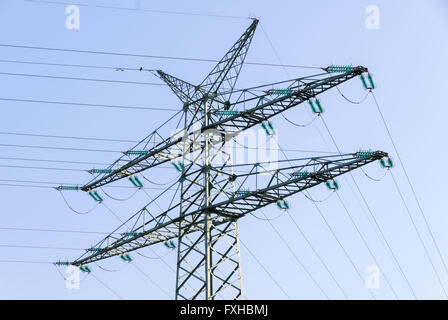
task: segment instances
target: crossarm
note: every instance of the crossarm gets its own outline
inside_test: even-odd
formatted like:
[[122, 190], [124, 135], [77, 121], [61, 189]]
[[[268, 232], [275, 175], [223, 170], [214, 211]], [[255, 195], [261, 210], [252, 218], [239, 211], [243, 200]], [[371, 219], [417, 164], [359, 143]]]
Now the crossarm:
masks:
[[[104, 259], [179, 237], [179, 230], [186, 234], [201, 230], [205, 226], [204, 213], [209, 212], [213, 214], [214, 224], [218, 225], [230, 221], [236, 220], [258, 209], [337, 177], [341, 175], [387, 156], [387, 152], [377, 151], [361, 155], [357, 153], [334, 156], [299, 159], [278, 162], [278, 168], [271, 170], [265, 170], [266, 164], [259, 164], [245, 165], [246, 172], [230, 176], [220, 172], [221, 168], [211, 168], [212, 171], [223, 174], [223, 179], [232, 179], [240, 187], [235, 194], [223, 194], [221, 198], [216, 197], [210, 206], [192, 207], [191, 211], [187, 211], [181, 218], [178, 214], [179, 204], [175, 204], [165, 211], [155, 216], [151, 214], [146, 207], [139, 211], [107, 237], [94, 246], [101, 249], [95, 252], [87, 252], [71, 264], [81, 265]], [[203, 190], [196, 190], [190, 194], [191, 202], [198, 201], [203, 195]], [[239, 172], [243, 168], [239, 165]], [[261, 174], [266, 175], [263, 179]]]
[[[126, 162], [120, 166], [120, 162], [116, 162], [112, 172], [98, 176], [82, 188], [83, 191], [88, 191], [128, 176], [148, 169], [185, 154], [199, 150], [202, 146], [197, 143], [193, 145], [192, 141], [197, 141], [199, 133], [212, 129], [225, 133], [240, 132], [261, 123], [266, 120], [311, 98], [359, 75], [368, 70], [363, 67], [354, 67], [350, 71], [340, 74], [329, 76], [327, 72], [323, 75], [317, 75], [299, 78], [281, 82], [292, 91], [288, 94], [274, 98], [269, 92], [260, 94], [261, 89], [268, 89], [269, 85], [252, 88], [240, 91], [237, 100], [231, 104], [231, 110], [243, 109], [232, 116], [226, 116], [218, 115], [212, 107], [210, 115], [210, 125], [193, 130], [193, 123], [189, 124], [182, 137], [174, 139], [164, 139], [159, 135], [160, 141], [146, 153]], [[185, 144], [191, 144], [187, 149]]]

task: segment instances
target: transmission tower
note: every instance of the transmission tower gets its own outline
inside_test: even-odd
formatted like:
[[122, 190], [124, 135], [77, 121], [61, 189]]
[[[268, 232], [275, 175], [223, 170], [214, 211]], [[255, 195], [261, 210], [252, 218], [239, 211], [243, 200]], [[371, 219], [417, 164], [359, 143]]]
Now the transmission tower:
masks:
[[[65, 262], [89, 270], [87, 264], [119, 255], [125, 260], [130, 258], [128, 252], [161, 243], [177, 249], [176, 299], [243, 299], [238, 226], [238, 220], [251, 212], [274, 203], [284, 209], [290, 207], [285, 198], [325, 182], [331, 188], [337, 188], [336, 177], [377, 160], [388, 160], [387, 153], [380, 151], [370, 151], [328, 156], [242, 164], [234, 164], [231, 155], [224, 147], [239, 133], [260, 124], [268, 132], [274, 130], [269, 119], [304, 102], [309, 102], [316, 113], [322, 112], [317, 95], [356, 77], [368, 72], [366, 67], [334, 66], [327, 67], [319, 74], [238, 90], [235, 86], [259, 20], [255, 19], [248, 28], [200, 84], [195, 85], [158, 70], [153, 73], [166, 83], [182, 102], [184, 127], [180, 136], [166, 138], [156, 130], [107, 168], [93, 171], [94, 179], [78, 189], [89, 193], [96, 201], [103, 201], [96, 189], [126, 177], [138, 188], [143, 186], [137, 174], [170, 161], [180, 173], [180, 178], [175, 183], [179, 188], [179, 200], [171, 204], [164, 212], [155, 214], [146, 206], [133, 215], [113, 232], [72, 262]], [[60, 190], [76, 189], [79, 187], [59, 186]], [[273, 85], [283, 87], [283, 89], [273, 89]]]

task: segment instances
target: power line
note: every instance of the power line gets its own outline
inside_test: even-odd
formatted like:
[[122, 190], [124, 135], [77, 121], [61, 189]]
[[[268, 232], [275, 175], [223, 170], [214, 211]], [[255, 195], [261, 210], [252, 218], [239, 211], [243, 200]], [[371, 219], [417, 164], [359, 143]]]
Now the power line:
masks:
[[383, 270], [383, 274], [386, 282], [390, 288], [396, 299], [398, 299], [398, 295], [396, 293], [384, 271], [384, 268], [382, 268], [378, 261], [376, 257], [373, 253], [365, 238], [362, 233], [359, 229], [348, 209], [338, 192], [336, 192], [337, 196], [347, 215], [355, 228], [357, 232], [367, 249], [373, 259], [375, 263], [380, 269], [381, 270]]
[[55, 187], [45, 186], [29, 185], [13, 184], [0, 184], [0, 186], [5, 187], [20, 187], [18, 188], [26, 187], [37, 188], [50, 189]]
[[[272, 223], [269, 219], [267, 221], [272, 228], [294, 257], [297, 262], [306, 273], [312, 281], [319, 289], [324, 296], [328, 299], [330, 299], [326, 292], [323, 289], [308, 269], [299, 258], [294, 251], [287, 242], [282, 235], [278, 230]], [[267, 217], [263, 210], [260, 209], [260, 211], [265, 217], [267, 219]]]
[[[184, 57], [176, 56], [152, 55], [138, 54], [118, 52], [97, 51], [91, 50], [68, 49], [60, 48], [45, 47], [13, 44], [0, 43], [1, 47], [28, 49], [63, 52], [78, 53], [92, 54], [105, 55], [122, 56], [144, 58], [152, 58], [159, 59], [176, 60], [196, 62], [203, 62], [216, 63], [220, 61], [215, 59], [193, 58]], [[323, 69], [320, 67], [315, 66], [311, 66], [284, 64], [265, 63], [259, 62], [245, 62], [246, 65], [252, 65], [278, 67], [300, 68]]]
[[[330, 149], [321, 131], [314, 121], [317, 117], [311, 118], [309, 114], [307, 115], [310, 117], [310, 121], [308, 123], [304, 124], [300, 124], [293, 122], [287, 118], [281, 113], [282, 117], [288, 122], [297, 127], [304, 127], [313, 124], [314, 127], [323, 141], [329, 151]], [[283, 69], [288, 78], [290, 77], [289, 73], [282, 61], [269, 36], [262, 26], [262, 24], [260, 24], [261, 29], [266, 38], [271, 49], [280, 65]]]
[[291, 299], [291, 298], [286, 291], [282, 288], [278, 282], [273, 276], [260, 261], [257, 257], [241, 240], [240, 238], [239, 241], [242, 244], [252, 257], [257, 263], [264, 271], [270, 278], [275, 284], [283, 293], [290, 301]]
[[[329, 223], [323, 214], [318, 205], [314, 202], [312, 202], [327, 227], [330, 231], [334, 238], [337, 242], [342, 250], [343, 250], [344, 254], [355, 271], [363, 284], [364, 284], [364, 279], [356, 266], [354, 262], [340, 241], [338, 237]], [[376, 298], [374, 294], [373, 294], [371, 290], [368, 290], [369, 294], [373, 297], [372, 298], [376, 300]], [[310, 194], [307, 191], [308, 195]]]
[[162, 291], [170, 298], [172, 298], [171, 297], [168, 292], [164, 289], [154, 280], [146, 273], [135, 264], [135, 262], [132, 262], [131, 265], [138, 271], [154, 285]]
[[0, 247], [3, 248], [15, 248], [34, 249], [41, 249], [60, 250], [75, 250], [77, 251], [82, 250], [86, 250], [83, 248], [63, 247], [42, 246], [38, 246], [22, 245], [9, 245], [0, 244]]
[[102, 165], [106, 166], [111, 164], [110, 163], [100, 162], [94, 162], [74, 161], [65, 160], [47, 159], [26, 158], [16, 157], [0, 157], [0, 160], [13, 160], [22, 161], [43, 162], [64, 163], [72, 164], [76, 164], [97, 165]]
[[179, 109], [170, 108], [166, 107], [156, 107], [134, 106], [115, 105], [105, 104], [84, 103], [74, 102], [52, 101], [47, 100], [25, 99], [0, 97], [1, 102], [2, 101], [19, 102], [32, 103], [51, 104], [65, 106], [90, 107], [112, 108], [127, 109], [146, 110], [169, 111], [179, 111]]
[[290, 219], [296, 227], [296, 228], [302, 236], [306, 241], [314, 253], [331, 277], [345, 297], [346, 299], [350, 299], [349, 298], [345, 291], [336, 279], [335, 277], [325, 262], [314, 247], [311, 242], [289, 212], [289, 210], [287, 213]]
[[[380, 233], [383, 240], [386, 244], [391, 255], [400, 272], [405, 280], [414, 298], [417, 299], [417, 297], [415, 293], [398, 260], [390, 245], [385, 236], [379, 224], [368, 203], [353, 175], [350, 171], [349, 173], [355, 185], [368, 211]], [[332, 140], [332, 141], [339, 153], [341, 153], [339, 148], [325, 121], [323, 117], [320, 117], [326, 129]]]
[[[361, 275], [343, 246], [342, 245], [323, 215], [316, 202], [312, 201], [314, 205], [320, 214], [322, 218], [325, 222], [327, 226], [330, 230], [342, 249], [358, 275], [363, 282], [363, 279]], [[317, 118], [312, 119], [309, 123], [305, 125], [297, 124], [291, 121], [286, 117], [282, 113], [282, 117], [290, 123], [296, 126], [303, 127], [314, 122], [314, 126], [317, 131], [327, 147], [328, 150], [330, 150], [329, 146], [324, 138], [320, 129], [316, 125], [313, 120]], [[282, 66], [282, 62], [272, 42], [262, 26], [260, 26], [273, 52], [277, 59]], [[284, 66], [283, 69], [288, 76], [290, 75]], [[370, 295], [375, 299], [376, 299], [372, 292], [369, 290]], [[309, 192], [307, 191], [308, 196], [310, 196]], [[283, 153], [286, 158], [286, 155], [283, 151]], [[306, 197], [305, 193], [302, 194]], [[279, 147], [281, 150], [280, 146]]]
[[53, 264], [53, 262], [42, 261], [38, 261], [20, 260], [0, 260], [0, 263], [17, 263], [34, 264]]
[[401, 191], [397, 182], [392, 172], [391, 171], [391, 176], [395, 186], [404, 206], [409, 217], [411, 221], [415, 231], [416, 232], [420, 242], [422, 245], [425, 253], [430, 263], [440, 285], [446, 298], [448, 298], [448, 296], [444, 286], [435, 266], [432, 260], [428, 250], [418, 229], [412, 216], [408, 206], [402, 192]]
[[102, 69], [120, 71], [151, 71], [154, 69], [146, 69], [142, 67], [138, 68], [121, 67], [113, 66], [86, 65], [76, 64], [58, 63], [46, 62], [22, 60], [16, 60], [0, 59], [1, 64], [2, 63], [13, 63], [18, 64], [41, 65], [51, 66], [66, 67], [83, 68], [92, 69]]
[[97, 82], [114, 83], [123, 84], [144, 85], [161, 86], [165, 86], [165, 84], [160, 83], [144, 82], [128, 81], [118, 80], [104, 79], [88, 78], [70, 77], [64, 76], [42, 75], [36, 74], [18, 73], [0, 72], [0, 75], [13, 76], [27, 77], [40, 78], [57, 79], [64, 80], [69, 80], [84, 81]]
[[66, 5], [75, 5], [85, 7], [105, 9], [109, 9], [129, 11], [142, 12], [162, 14], [179, 15], [193, 16], [208, 17], [219, 18], [242, 19], [246, 20], [251, 18], [249, 17], [238, 16], [230, 15], [212, 14], [200, 13], [188, 12], [165, 10], [145, 9], [139, 8], [135, 8], [123, 7], [111, 6], [97, 5], [69, 2], [71, 3], [63, 2], [52, 1], [38, 0], [23, 0], [29, 2], [45, 4]]
[[8, 165], [0, 165], [0, 167], [6, 168], [10, 168], [29, 169], [46, 170], [65, 171], [71, 171], [86, 172], [86, 170], [84, 169], [66, 168], [45, 167], [27, 166]]
[[[363, 199], [365, 204], [367, 207], [371, 215], [374, 219], [376, 224], [388, 246], [400, 270], [412, 292], [415, 298], [416, 297], [414, 292], [409, 282], [403, 272], [400, 265], [399, 266], [398, 261], [393, 253], [378, 224], [370, 208], [367, 203], [365, 198], [355, 180], [352, 172], [349, 172], [351, 177]], [[281, 60], [272, 42], [267, 34], [261, 26], [263, 32], [265, 35], [272, 49], [280, 64], [282, 64]], [[335, 146], [339, 153], [341, 154], [340, 150], [337, 145], [323, 118], [321, 118], [329, 134], [332, 139]], [[324, 143], [327, 147], [328, 150], [331, 150], [327, 143], [319, 128], [315, 124], [314, 128], [315, 127]], [[301, 126], [302, 125], [297, 125], [289, 120], [282, 114], [283, 117], [289, 122], [297, 126]], [[350, 102], [353, 102], [349, 100], [340, 92], [338, 87], [336, 86], [341, 95]], [[289, 76], [288, 71], [284, 68], [283, 68], [286, 74]], [[355, 194], [350, 186], [350, 188], [354, 196]], [[342, 204], [342, 200], [338, 194], [338, 196]], [[317, 209], [317, 204], [313, 202], [316, 207]], [[390, 286], [393, 292], [395, 290]], [[368, 96], [366, 95], [364, 99]], [[356, 200], [358, 198], [355, 196]], [[364, 208], [360, 205], [362, 209]], [[355, 226], [357, 229], [356, 225]], [[394, 293], [396, 296], [395, 292]]]
[[51, 229], [27, 228], [15, 227], [0, 227], [0, 230], [19, 231], [41, 232], [46, 232], [65, 233], [86, 234], [103, 234], [107, 235], [111, 233], [109, 232], [92, 231], [72, 230]]
[[[315, 201], [311, 201], [319, 213], [321, 217], [330, 231], [337, 242], [343, 251], [346, 257], [350, 263], [361, 280], [363, 282], [365, 281], [348, 253], [331, 227], [327, 221], [325, 217]], [[302, 194], [307, 198], [310, 199], [311, 197], [308, 190], [304, 190], [306, 192]], [[285, 153], [278, 143], [278, 140], [277, 143], [280, 150], [288, 161], [290, 162], [291, 161], [287, 158]], [[368, 291], [372, 298], [376, 300], [376, 298], [374, 294], [370, 291]], [[309, 195], [306, 197], [305, 193]], [[271, 224], [270, 220], [268, 222]]]
[[[67, 147], [46, 146], [38, 145], [32, 145], [10, 144], [0, 144], [0, 147], [8, 147], [31, 148], [43, 149], [60, 150], [78, 151], [95, 152], [118, 153], [123, 153], [123, 151], [106, 149], [77, 148]], [[334, 152], [329, 152], [317, 150], [290, 149], [283, 149], [283, 151], [288, 152], [316, 153], [323, 153], [334, 154]], [[279, 151], [279, 149], [271, 148], [244, 147], [233, 146], [234, 149], [242, 148], [247, 149], [262, 150]]]
[[418, 206], [419, 210], [428, 230], [431, 237], [433, 243], [436, 249], [446, 271], [448, 274], [448, 268], [442, 255], [434, 235], [430, 227], [429, 223], [423, 210], [414, 188], [401, 157], [395, 142], [390, 131], [384, 116], [382, 112], [378, 102], [372, 90], [371, 92], [372, 96], [383, 123], [386, 129], [389, 138], [391, 142], [400, 163], [415, 200]]
[[75, 148], [69, 147], [59, 147], [51, 146], [31, 145], [11, 144], [0, 144], [0, 147], [6, 147], [25, 148], [46, 149], [55, 150], [76, 151], [95, 152], [116, 153], [123, 153], [123, 151], [114, 150], [98, 149]]
[[24, 133], [10, 132], [0, 132], [0, 135], [5, 135], [24, 136], [37, 137], [48, 138], [69, 139], [82, 140], [99, 141], [116, 142], [137, 143], [140, 141], [134, 140], [128, 140], [114, 139], [102, 138], [90, 137], [68, 136], [55, 135], [39, 134]]
[[102, 281], [96, 276], [92, 273], [88, 273], [91, 274], [94, 279], [95, 279], [107, 289], [120, 299], [123, 300], [123, 297], [122, 297], [113, 290], [112, 288]]
[[[49, 184], [47, 185], [42, 185], [38, 186], [32, 185], [10, 184], [0, 184], [0, 185], [5, 186], [19, 186], [32, 187], [45, 188], [54, 189], [56, 185], [57, 186], [61, 185], [61, 184], [60, 182], [49, 182], [43, 181], [27, 180], [5, 179], [0, 179], [1, 182], [27, 183], [38, 184]], [[151, 187], [143, 187], [140, 189], [149, 190], [172, 190], [170, 191], [177, 190], [173, 188]], [[133, 186], [121, 186], [113, 185], [115, 186], [110, 185], [112, 186], [105, 186], [101, 188], [116, 188], [135, 189], [135, 187]], [[62, 183], [62, 184], [66, 185], [81, 185], [83, 184], [75, 183]]]

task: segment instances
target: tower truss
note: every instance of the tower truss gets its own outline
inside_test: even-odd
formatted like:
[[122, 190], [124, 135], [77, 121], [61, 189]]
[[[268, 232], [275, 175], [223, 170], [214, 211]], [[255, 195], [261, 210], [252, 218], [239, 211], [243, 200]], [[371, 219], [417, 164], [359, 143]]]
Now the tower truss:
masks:
[[[176, 299], [243, 299], [238, 227], [238, 220], [250, 213], [320, 184], [332, 181], [338, 176], [389, 156], [381, 151], [327, 156], [241, 164], [234, 163], [226, 145], [239, 133], [260, 124], [289, 109], [315, 98], [320, 94], [366, 72], [367, 68], [359, 66], [331, 72], [327, 69], [318, 74], [242, 89], [234, 89], [258, 23], [256, 18], [252, 23], [200, 84], [195, 85], [159, 70], [153, 74], [166, 83], [183, 104], [184, 127], [180, 136], [164, 137], [159, 130], [155, 130], [106, 169], [96, 174], [81, 190], [90, 192], [126, 177], [134, 176], [168, 162], [174, 162], [181, 173], [179, 179], [170, 186], [179, 189], [179, 200], [170, 203], [166, 210], [156, 213], [149, 208], [153, 200], [134, 214], [110, 234], [95, 245], [95, 250], [89, 250], [70, 264], [80, 266], [157, 244], [177, 240], [177, 252]], [[285, 88], [280, 95], [271, 94], [273, 86]]]

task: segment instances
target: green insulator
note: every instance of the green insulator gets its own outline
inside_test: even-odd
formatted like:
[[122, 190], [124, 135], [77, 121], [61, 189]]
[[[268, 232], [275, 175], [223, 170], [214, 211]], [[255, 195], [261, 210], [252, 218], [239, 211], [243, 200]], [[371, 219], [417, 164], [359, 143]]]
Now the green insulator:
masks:
[[270, 121], [267, 123], [269, 128], [274, 132], [275, 130], [273, 125]]
[[394, 164], [393, 160], [389, 157], [388, 158], [384, 158], [380, 159], [380, 164], [382, 168], [391, 168], [395, 165]]
[[89, 273], [91, 272], [90, 268], [87, 266], [80, 266], [80, 268], [79, 268], [82, 272]]
[[261, 124], [264, 130], [267, 131], [267, 126], [265, 122], [262, 122]]
[[94, 195], [97, 197], [97, 201], [102, 202], [103, 200], [103, 198], [99, 195], [97, 191], [94, 191]]
[[315, 100], [319, 113], [322, 113], [323, 112], [323, 108], [322, 107], [319, 99], [317, 99]]
[[91, 171], [90, 169], [91, 173], [111, 173], [112, 171], [112, 169], [91, 169]]
[[361, 80], [363, 85], [364, 89], [369, 89], [368, 85], [367, 84], [366, 80], [363, 74], [361, 74], [360, 77]]
[[238, 114], [238, 111], [236, 110], [219, 110], [215, 113], [218, 115], [225, 116], [233, 116]]
[[130, 254], [121, 254], [120, 257], [123, 261], [127, 261], [128, 262], [132, 261], [132, 258], [128, 255]]
[[365, 151], [359, 151], [356, 155], [356, 157], [361, 158], [368, 158], [371, 154], [372, 152], [369, 150]]
[[271, 135], [275, 134], [275, 132], [272, 125], [269, 121], [265, 122], [262, 122], [262, 126], [265, 131], [265, 132], [267, 135]]
[[96, 201], [98, 201], [93, 192], [91, 191], [87, 193]]
[[375, 89], [375, 85], [372, 77], [370, 73], [368, 73], [367, 76], [371, 87], [369, 88], [371, 89]]
[[137, 232], [125, 232], [127, 233], [123, 233], [123, 235], [129, 237], [133, 237], [137, 236]]
[[240, 190], [236, 191], [236, 194], [239, 196], [245, 196], [249, 195], [250, 191], [248, 190]]
[[133, 177], [131, 177], [133, 176], [129, 177], [129, 179], [134, 186], [137, 187], [138, 187], [137, 183], [135, 182]]
[[302, 178], [306, 177], [309, 173], [306, 171], [297, 171], [293, 173], [294, 178], [295, 177]]
[[292, 89], [290, 88], [287, 88], [283, 89], [273, 89], [269, 90], [269, 94], [273, 96], [282, 96], [287, 95], [292, 93]]
[[326, 184], [327, 188], [331, 190], [334, 190], [339, 189], [339, 185], [336, 180], [331, 180], [333, 181], [327, 181]]
[[282, 205], [280, 200], [278, 201], [276, 202], [278, 203], [276, 203], [279, 209], [283, 209]]
[[137, 176], [134, 177], [134, 178], [136, 182], [138, 187], [143, 187], [143, 184]]
[[353, 66], [349, 65], [330, 65], [328, 68], [328, 72], [335, 73], [339, 73], [348, 72], [352, 70], [353, 68]]
[[310, 100], [312, 99], [308, 100], [308, 102], [310, 106], [313, 113], [318, 113], [317, 109], [316, 109], [312, 100]]
[[175, 167], [177, 171], [181, 172], [182, 170], [181, 164], [179, 162], [173, 161], [172, 162], [173, 166]]
[[394, 165], [394, 163], [392, 159], [390, 158], [388, 158], [388, 165], [392, 168]]
[[62, 185], [56, 188], [56, 189], [61, 190], [65, 190], [68, 191], [66, 190], [74, 191], [72, 190], [77, 191], [79, 190], [79, 186], [64, 186]]
[[148, 151], [146, 150], [130, 150], [126, 152], [126, 154], [131, 155], [144, 155], [148, 153]]

